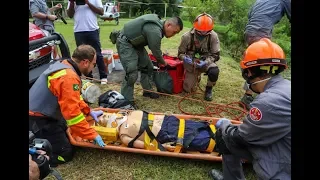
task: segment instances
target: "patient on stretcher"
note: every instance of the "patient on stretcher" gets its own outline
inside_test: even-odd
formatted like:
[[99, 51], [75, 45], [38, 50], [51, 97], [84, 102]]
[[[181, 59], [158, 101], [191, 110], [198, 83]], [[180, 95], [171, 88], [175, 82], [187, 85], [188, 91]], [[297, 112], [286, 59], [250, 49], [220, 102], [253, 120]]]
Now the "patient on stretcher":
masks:
[[179, 119], [172, 115], [159, 115], [149, 114], [143, 111], [136, 110], [134, 111], [114, 114], [110, 113], [106, 113], [99, 117], [98, 125], [111, 128], [116, 128], [117, 132], [122, 143], [129, 147], [144, 149], [179, 152], [184, 151], [189, 151], [212, 152], [215, 144], [214, 138], [215, 128], [214, 126], [205, 121], [200, 121]]

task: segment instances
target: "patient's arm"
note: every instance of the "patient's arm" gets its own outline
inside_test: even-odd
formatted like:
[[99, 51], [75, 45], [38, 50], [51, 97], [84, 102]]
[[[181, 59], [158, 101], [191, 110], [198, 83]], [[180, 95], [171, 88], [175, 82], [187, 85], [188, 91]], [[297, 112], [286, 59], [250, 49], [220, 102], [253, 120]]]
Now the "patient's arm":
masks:
[[[126, 135], [127, 134], [122, 134], [120, 137], [121, 141], [128, 146], [129, 143], [133, 138]], [[144, 142], [138, 139], [134, 141], [133, 146], [133, 147], [137, 148], [144, 149]]]
[[[129, 142], [134, 138], [128, 136], [124, 134], [120, 136], [121, 141], [128, 146]], [[133, 147], [137, 148], [144, 149], [144, 142], [138, 139], [134, 141], [133, 146]], [[162, 144], [164, 148], [168, 150], [169, 151], [174, 151], [175, 147], [176, 146], [172, 146], [169, 144]]]

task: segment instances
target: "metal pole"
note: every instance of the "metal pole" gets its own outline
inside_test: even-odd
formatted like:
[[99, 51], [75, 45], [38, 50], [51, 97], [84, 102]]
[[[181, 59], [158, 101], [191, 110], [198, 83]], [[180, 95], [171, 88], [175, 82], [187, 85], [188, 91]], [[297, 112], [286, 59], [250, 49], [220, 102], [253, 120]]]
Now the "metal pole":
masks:
[[164, 18], [166, 18], [166, 15], [167, 3], [165, 3], [165, 9]]

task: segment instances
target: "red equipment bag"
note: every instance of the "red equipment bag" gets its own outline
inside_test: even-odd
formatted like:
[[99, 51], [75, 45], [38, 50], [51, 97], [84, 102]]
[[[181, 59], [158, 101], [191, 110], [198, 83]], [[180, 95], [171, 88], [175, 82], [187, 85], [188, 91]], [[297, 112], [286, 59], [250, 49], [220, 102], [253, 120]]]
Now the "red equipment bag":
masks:
[[[164, 60], [167, 62], [170, 67], [168, 68], [167, 69], [167, 70], [173, 81], [173, 93], [177, 94], [182, 92], [183, 90], [184, 72], [183, 61], [182, 61], [177, 57], [175, 57], [167, 55], [163, 55]], [[154, 66], [156, 66], [160, 68], [160, 70], [162, 70], [164, 69], [163, 65], [159, 65], [156, 60], [154, 56], [151, 54], [149, 54], [149, 56]]]

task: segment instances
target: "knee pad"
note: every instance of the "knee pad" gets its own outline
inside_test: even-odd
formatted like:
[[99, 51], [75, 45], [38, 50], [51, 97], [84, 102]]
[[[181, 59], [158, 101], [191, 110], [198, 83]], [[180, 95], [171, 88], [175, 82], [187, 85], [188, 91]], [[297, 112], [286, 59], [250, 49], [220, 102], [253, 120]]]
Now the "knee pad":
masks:
[[127, 73], [125, 79], [126, 77], [127, 85], [129, 86], [133, 86], [136, 81], [137, 81], [138, 77], [138, 71], [134, 71], [130, 73]]
[[74, 147], [69, 147], [71, 148], [66, 148], [61, 151], [62, 152], [56, 153], [52, 153], [51, 157], [50, 158], [49, 162], [51, 166], [55, 167], [59, 164], [63, 164], [72, 160], [74, 156], [75, 152]]
[[209, 80], [212, 82], [216, 82], [218, 80], [219, 72], [219, 68], [217, 67], [210, 67], [207, 72]]

